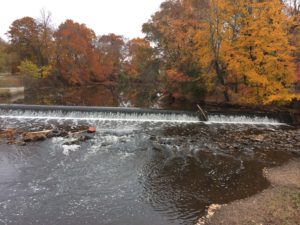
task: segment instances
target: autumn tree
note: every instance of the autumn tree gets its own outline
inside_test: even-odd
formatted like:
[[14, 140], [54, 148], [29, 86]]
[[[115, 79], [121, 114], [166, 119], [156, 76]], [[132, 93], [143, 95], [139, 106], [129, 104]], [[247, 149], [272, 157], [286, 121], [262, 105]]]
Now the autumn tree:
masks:
[[126, 60], [124, 61], [125, 73], [131, 78], [144, 81], [153, 82], [157, 78], [158, 72], [158, 61], [155, 54], [155, 50], [151, 46], [149, 42], [144, 39], [137, 38], [131, 40], [126, 44], [127, 50]]
[[51, 65], [47, 66], [38, 67], [38, 66], [30, 61], [26, 60], [25, 60], [21, 62], [21, 63], [18, 67], [19, 70], [22, 75], [28, 76], [32, 78], [38, 79], [39, 78], [46, 78], [51, 74], [52, 70], [52, 69]]
[[291, 53], [292, 49], [289, 43], [288, 37], [285, 28], [285, 22], [287, 18], [283, 11], [284, 4], [277, 0], [270, 0], [266, 1], [249, 1], [240, 20], [240, 29], [238, 38], [232, 44], [232, 48], [226, 50], [226, 55], [228, 62], [227, 68], [228, 72], [240, 75], [248, 91], [247, 96], [243, 95], [241, 99], [250, 103], [269, 103], [273, 101], [288, 100], [294, 96], [291, 92], [293, 84], [295, 81], [295, 70]]
[[59, 76], [65, 81], [70, 84], [75, 85], [81, 85], [93, 81], [99, 81], [103, 80], [98, 62], [100, 60], [99, 56], [95, 53], [95, 49], [94, 44], [96, 40], [96, 36], [93, 30], [87, 28], [85, 24], [81, 24], [74, 22], [71, 20], [67, 20], [60, 25], [58, 29], [55, 33], [56, 43], [56, 68]]
[[146, 39], [155, 44], [159, 59], [161, 60], [161, 66], [162, 76], [167, 84], [172, 84], [167, 86], [168, 91], [175, 93], [176, 95], [185, 93], [186, 95], [190, 94], [200, 97], [203, 93], [203, 86], [201, 81], [202, 77], [201, 68], [200, 64], [196, 56], [198, 47], [194, 37], [199, 28], [198, 15], [197, 7], [204, 7], [205, 1], [195, 1], [187, 0], [181, 1], [178, 0], [174, 1], [167, 1], [162, 4], [160, 10], [153, 15], [150, 21], [143, 25], [143, 31], [146, 35]]
[[30, 60], [35, 63], [41, 62], [43, 60], [40, 58], [40, 54], [41, 55], [38, 48], [38, 40], [39, 34], [38, 29], [38, 25], [34, 19], [30, 17], [25, 17], [14, 21], [11, 25], [9, 30], [7, 33], [11, 46], [11, 51], [15, 51], [20, 56], [20, 60], [24, 60], [25, 59]]
[[0, 38], [0, 72], [7, 72], [8, 70], [8, 62], [9, 58], [7, 57], [9, 57], [7, 53], [8, 44], [5, 42]]
[[38, 36], [39, 42], [39, 46], [42, 62], [41, 61], [41, 66], [51, 65], [53, 63], [54, 57], [55, 48], [54, 37], [53, 38], [54, 33], [54, 29], [52, 23], [52, 16], [51, 12], [47, 11], [43, 8], [40, 13], [40, 18], [37, 19], [39, 32], [39, 38]]
[[108, 34], [110, 35], [103, 35], [98, 37], [96, 43], [95, 41], [96, 49], [97, 53], [99, 57], [99, 61], [101, 68], [101, 73], [105, 78], [106, 79], [112, 81], [117, 81], [122, 69], [122, 66], [124, 58], [124, 54], [123, 50], [124, 50], [125, 43], [122, 36], [117, 35], [113, 34]]
[[205, 16], [201, 20], [202, 27], [198, 31], [197, 38], [199, 45], [199, 60], [205, 69], [207, 68], [208, 77], [213, 81], [218, 81], [219, 85], [212, 85], [212, 89], [219, 86], [224, 95], [226, 101], [230, 101], [230, 96], [235, 92], [238, 99], [244, 103], [268, 103], [277, 100], [281, 97], [285, 100], [295, 96], [290, 94], [295, 78], [293, 63], [291, 52], [292, 48], [289, 44], [288, 37], [285, 29], [287, 18], [283, 11], [283, 4], [277, 0], [268, 1], [214, 0], [210, 0], [208, 8], [203, 12]]
[[36, 20], [30, 17], [25, 17], [14, 21], [10, 27], [9, 31], [7, 33], [10, 43], [10, 52], [12, 55], [16, 54], [19, 61], [15, 63], [18, 65], [23, 61], [28, 60], [37, 65], [37, 67], [42, 67], [51, 64], [51, 60], [53, 59], [54, 48], [53, 33], [53, 29], [51, 25], [51, 13], [42, 10], [40, 19]]
[[300, 1], [298, 0], [287, 0], [285, 1], [286, 5], [286, 10], [288, 17], [289, 15], [288, 25], [289, 31], [288, 29], [289, 35], [289, 39], [291, 44], [294, 48], [293, 55], [294, 56], [297, 68], [297, 78], [298, 88], [300, 88]]

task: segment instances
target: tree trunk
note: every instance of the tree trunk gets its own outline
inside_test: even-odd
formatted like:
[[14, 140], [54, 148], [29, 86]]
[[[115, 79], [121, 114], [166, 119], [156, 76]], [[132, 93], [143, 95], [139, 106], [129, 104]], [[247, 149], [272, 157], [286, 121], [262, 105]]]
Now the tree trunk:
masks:
[[225, 83], [223, 75], [222, 69], [221, 69], [219, 64], [218, 61], [215, 61], [215, 68], [217, 75], [217, 77], [220, 83], [224, 88], [223, 94], [226, 102], [229, 102], [230, 100], [228, 92], [225, 86]]

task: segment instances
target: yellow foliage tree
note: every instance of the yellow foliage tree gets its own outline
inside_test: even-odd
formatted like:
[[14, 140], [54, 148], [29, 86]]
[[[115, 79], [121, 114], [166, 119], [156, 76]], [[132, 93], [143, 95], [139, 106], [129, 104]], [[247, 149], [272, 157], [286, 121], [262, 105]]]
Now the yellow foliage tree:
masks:
[[269, 103], [275, 100], [279, 100], [282, 95], [282, 99], [286, 100], [295, 96], [291, 94], [292, 87], [295, 81], [295, 68], [291, 54], [292, 48], [289, 43], [287, 32], [284, 28], [287, 18], [283, 11], [284, 4], [277, 0], [270, 0], [266, 1], [248, 1], [247, 5], [244, 9], [240, 21], [240, 29], [238, 38], [231, 43], [231, 48], [225, 52], [225, 57], [228, 62], [227, 68], [230, 73], [239, 75], [239, 79], [243, 81], [243, 85], [247, 87], [247, 91], [248, 96], [241, 96], [241, 100], [250, 103]]
[[25, 60], [21, 62], [20, 66], [17, 67], [22, 75], [30, 76], [36, 79], [41, 78], [47, 78], [50, 74], [52, 70], [52, 67], [50, 66], [45, 66], [39, 67], [35, 64], [28, 60]]
[[233, 89], [237, 94], [240, 102], [252, 104], [254, 103], [265, 104], [275, 101], [285, 100], [290, 100], [296, 96], [291, 92], [295, 81], [295, 68], [291, 54], [293, 49], [290, 44], [288, 39], [286, 22], [289, 20], [283, 12], [284, 7], [283, 3], [277, 0], [248, 0], [244, 1], [240, 0], [209, 0], [209, 5], [205, 10], [201, 28], [195, 37], [199, 45], [199, 59], [203, 67], [207, 69], [208, 82], [212, 83], [216, 80], [219, 85], [210, 85], [214, 88], [219, 87], [222, 91], [227, 102]]

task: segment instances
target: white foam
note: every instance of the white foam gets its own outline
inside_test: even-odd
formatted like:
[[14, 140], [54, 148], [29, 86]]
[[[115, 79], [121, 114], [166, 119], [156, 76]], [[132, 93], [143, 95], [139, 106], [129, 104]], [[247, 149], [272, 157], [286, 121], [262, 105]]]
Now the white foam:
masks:
[[[7, 110], [9, 111], [0, 110], [0, 118], [8, 118], [20, 120], [37, 120], [42, 121], [48, 120], [55, 120], [62, 124], [66, 120], [70, 120], [77, 124], [79, 120], [80, 121], [117, 121], [140, 122], [174, 123], [202, 123], [196, 115], [180, 114], [172, 113], [174, 114], [152, 113], [124, 113], [120, 112], [116, 113], [106, 112], [74, 112], [52, 111], [38, 111], [24, 110], [26, 111], [18, 110]], [[254, 117], [244, 116], [216, 115], [208, 115], [208, 121], [204, 124], [237, 124], [260, 125], [287, 125], [282, 123], [275, 119], [264, 117], [252, 116]]]
[[78, 150], [79, 148], [80, 150], [80, 145], [62, 145], [63, 149], [63, 154], [67, 156], [69, 156], [69, 153], [73, 151], [73, 152]]
[[197, 116], [195, 116], [184, 114], [179, 114], [147, 113], [140, 114], [140, 113], [126, 113], [94, 112], [73, 112], [51, 111], [46, 112], [42, 111], [32, 111], [28, 110], [24, 111], [18, 110], [8, 110], [10, 111], [2, 112], [0, 110], [0, 118], [9, 118], [21, 120], [35, 119], [44, 120], [56, 120], [61, 121], [65, 120], [80, 121], [122, 121], [145, 122], [157, 122], [188, 123], [199, 123], [199, 120]]
[[252, 117], [246, 116], [241, 116], [221, 115], [210, 115], [212, 116], [208, 116], [208, 121], [205, 123], [210, 124], [237, 124], [256, 125], [287, 125], [283, 123], [280, 123], [278, 120], [266, 117], [260, 117], [256, 116]]

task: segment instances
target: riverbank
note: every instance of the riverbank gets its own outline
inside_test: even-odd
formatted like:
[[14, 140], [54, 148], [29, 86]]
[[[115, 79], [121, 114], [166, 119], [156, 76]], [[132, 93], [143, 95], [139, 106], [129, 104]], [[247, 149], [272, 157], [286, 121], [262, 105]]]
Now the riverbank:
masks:
[[269, 169], [264, 169], [263, 173], [267, 179], [271, 184], [269, 188], [258, 194], [251, 197], [233, 202], [227, 205], [219, 206], [221, 205], [212, 205], [208, 210], [208, 215], [204, 218], [200, 219], [197, 225], [272, 225], [295, 225], [299, 224], [300, 218], [300, 160], [296, 159], [283, 166]]

